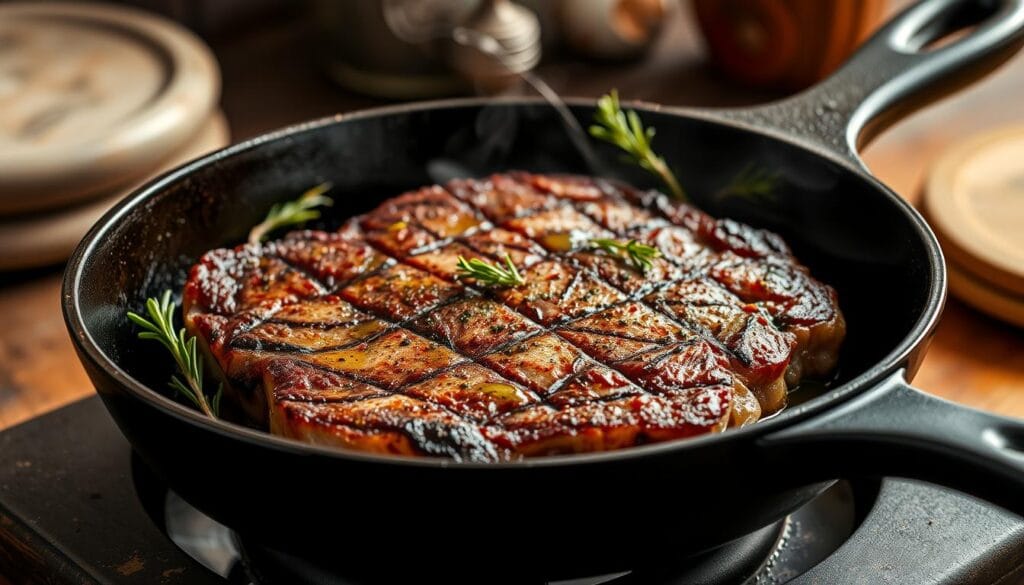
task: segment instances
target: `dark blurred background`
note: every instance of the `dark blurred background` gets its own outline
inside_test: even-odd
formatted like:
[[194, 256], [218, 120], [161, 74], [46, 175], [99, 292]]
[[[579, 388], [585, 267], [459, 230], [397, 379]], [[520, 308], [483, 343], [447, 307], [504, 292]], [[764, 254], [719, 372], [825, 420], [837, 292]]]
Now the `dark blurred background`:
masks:
[[[811, 84], [833, 70], [884, 17], [889, 3], [884, 0], [695, 0], [529, 0], [517, 3], [536, 13], [542, 32], [543, 56], [535, 71], [561, 95], [595, 97], [616, 86], [624, 97], [674, 105], [725, 106], [764, 102]], [[299, 2], [282, 0], [128, 0], [123, 3], [162, 14], [194, 30], [210, 44], [220, 64], [224, 81], [223, 106], [236, 139], [300, 120], [402, 99], [417, 99], [479, 92], [479, 87], [454, 70], [444, 49], [431, 42], [408, 44], [395, 37], [379, 14], [388, 8], [382, 0], [316, 0]], [[434, 21], [447, 11], [463, 17], [486, 4], [477, 0], [392, 2], [398, 11], [414, 4], [421, 23]], [[407, 77], [404, 88], [389, 88], [386, 78]], [[505, 87], [504, 93], [530, 92], [520, 87]], [[338, 70], [356, 70], [358, 75], [345, 75]], [[416, 77], [432, 78], [417, 85]]]

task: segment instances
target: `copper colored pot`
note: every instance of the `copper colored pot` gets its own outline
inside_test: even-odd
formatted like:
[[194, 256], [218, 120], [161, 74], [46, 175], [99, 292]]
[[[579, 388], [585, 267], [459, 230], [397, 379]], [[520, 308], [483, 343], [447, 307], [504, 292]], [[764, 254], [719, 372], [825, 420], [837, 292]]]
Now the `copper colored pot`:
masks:
[[714, 62], [729, 76], [747, 84], [794, 89], [803, 88], [825, 77], [842, 63], [879, 23], [885, 8], [885, 0], [836, 0], [828, 2], [817, 0], [694, 0], [696, 16]]

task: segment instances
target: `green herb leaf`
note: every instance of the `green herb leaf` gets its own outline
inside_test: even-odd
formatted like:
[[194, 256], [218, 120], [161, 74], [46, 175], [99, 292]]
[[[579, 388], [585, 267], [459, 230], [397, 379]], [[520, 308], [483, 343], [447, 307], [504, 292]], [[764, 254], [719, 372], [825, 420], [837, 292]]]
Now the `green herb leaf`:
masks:
[[594, 118], [595, 124], [588, 128], [591, 136], [612, 144], [623, 150], [635, 164], [659, 177], [677, 200], [688, 201], [687, 196], [664, 159], [654, 153], [651, 143], [655, 135], [655, 128], [644, 128], [639, 116], [634, 110], [624, 112], [621, 108], [617, 92], [614, 88], [610, 93], [600, 98]]
[[275, 204], [268, 213], [265, 219], [250, 230], [248, 241], [252, 243], [257, 243], [263, 240], [272, 232], [282, 227], [297, 225], [321, 217], [321, 212], [314, 208], [333, 205], [333, 199], [324, 195], [332, 186], [328, 183], [324, 183], [308, 190], [296, 200], [283, 203]]
[[661, 252], [655, 247], [632, 240], [626, 242], [612, 239], [597, 238], [590, 240], [590, 247], [603, 250], [615, 256], [623, 257], [643, 274], [653, 266], [652, 260], [662, 256]]
[[514, 264], [507, 252], [504, 256], [505, 267], [498, 264], [490, 264], [478, 258], [468, 260], [460, 255], [458, 259], [459, 276], [473, 278], [482, 284], [498, 286], [519, 286], [526, 283]]
[[172, 376], [169, 384], [175, 391], [184, 396], [205, 414], [213, 419], [218, 416], [222, 388], [213, 396], [212, 403], [208, 401], [203, 389], [202, 363], [199, 356], [196, 337], [187, 337], [184, 327], [175, 332], [174, 323], [175, 304], [171, 301], [171, 290], [166, 290], [160, 298], [150, 298], [145, 302], [147, 317], [128, 311], [127, 318], [144, 330], [137, 335], [139, 339], [157, 341], [167, 349], [174, 359], [180, 374]]
[[717, 199], [738, 198], [757, 203], [774, 203], [776, 199], [776, 191], [780, 182], [779, 174], [757, 165], [751, 164], [743, 168], [733, 178], [730, 183], [720, 190], [716, 195]]

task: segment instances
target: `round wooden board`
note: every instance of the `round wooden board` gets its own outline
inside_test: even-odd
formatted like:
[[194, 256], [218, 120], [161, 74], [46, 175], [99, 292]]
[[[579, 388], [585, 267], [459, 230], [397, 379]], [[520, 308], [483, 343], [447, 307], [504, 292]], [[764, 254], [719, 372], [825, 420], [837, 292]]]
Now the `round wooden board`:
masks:
[[944, 153], [932, 168], [927, 178], [922, 203], [923, 210], [943, 245], [950, 262], [979, 285], [987, 289], [1002, 290], [1009, 296], [1024, 295], [1024, 163], [1024, 126], [1017, 126], [973, 137]]
[[979, 311], [1000, 320], [1008, 322], [1020, 327], [1024, 327], [1024, 296], [1018, 296], [993, 288], [978, 280], [954, 263], [947, 261], [948, 284], [951, 292], [958, 298]]
[[[54, 264], [65, 259], [92, 225], [116, 203], [145, 181], [148, 176], [135, 184], [116, 190], [83, 205], [57, 211], [33, 214], [25, 218], [0, 220], [0, 270], [14, 270]], [[218, 111], [203, 124], [196, 136], [160, 164], [152, 176], [171, 169], [227, 145], [230, 141], [226, 118]]]
[[14, 2], [0, 5], [0, 106], [0, 215], [53, 208], [72, 202], [80, 202], [151, 174], [157, 166], [191, 139], [214, 110], [220, 92], [220, 74], [212, 53], [196, 36], [172, 22], [136, 9], [87, 3]]

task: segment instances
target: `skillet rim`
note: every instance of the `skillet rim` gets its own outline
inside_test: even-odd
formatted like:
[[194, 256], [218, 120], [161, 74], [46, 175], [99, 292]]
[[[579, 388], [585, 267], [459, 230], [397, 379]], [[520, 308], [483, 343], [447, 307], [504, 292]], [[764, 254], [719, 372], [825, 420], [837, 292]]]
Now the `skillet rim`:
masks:
[[[929, 268], [929, 290], [922, 314], [905, 337], [878, 362], [837, 388], [756, 424], [723, 432], [608, 451], [547, 456], [492, 463], [457, 461], [445, 458], [377, 454], [310, 444], [218, 419], [212, 419], [136, 380], [105, 354], [86, 327], [79, 302], [83, 269], [108, 231], [114, 228], [128, 212], [164, 191], [165, 187], [181, 180], [204, 168], [274, 141], [288, 139], [307, 132], [350, 121], [428, 110], [484, 107], [495, 104], [517, 107], [544, 105], [548, 102], [539, 97], [486, 98], [472, 97], [422, 101], [377, 107], [323, 117], [277, 129], [210, 153], [151, 179], [120, 201], [89, 229], [70, 257], [62, 280], [61, 301], [64, 322], [79, 353], [113, 380], [124, 392], [185, 424], [232, 439], [294, 455], [319, 456], [362, 463], [435, 468], [499, 470], [595, 464], [626, 458], [639, 459], [702, 448], [708, 442], [739, 441], [793, 426], [865, 392], [896, 370], [929, 338], [941, 315], [946, 295], [945, 261], [935, 235], [917, 210], [855, 161], [821, 146], [779, 130], [757, 127], [727, 116], [732, 109], [707, 109], [672, 107], [641, 101], [627, 102], [632, 109], [667, 114], [730, 127], [778, 141], [838, 165], [881, 193], [907, 217], [926, 249]], [[564, 98], [566, 105], [596, 108], [596, 100], [589, 98]]]

